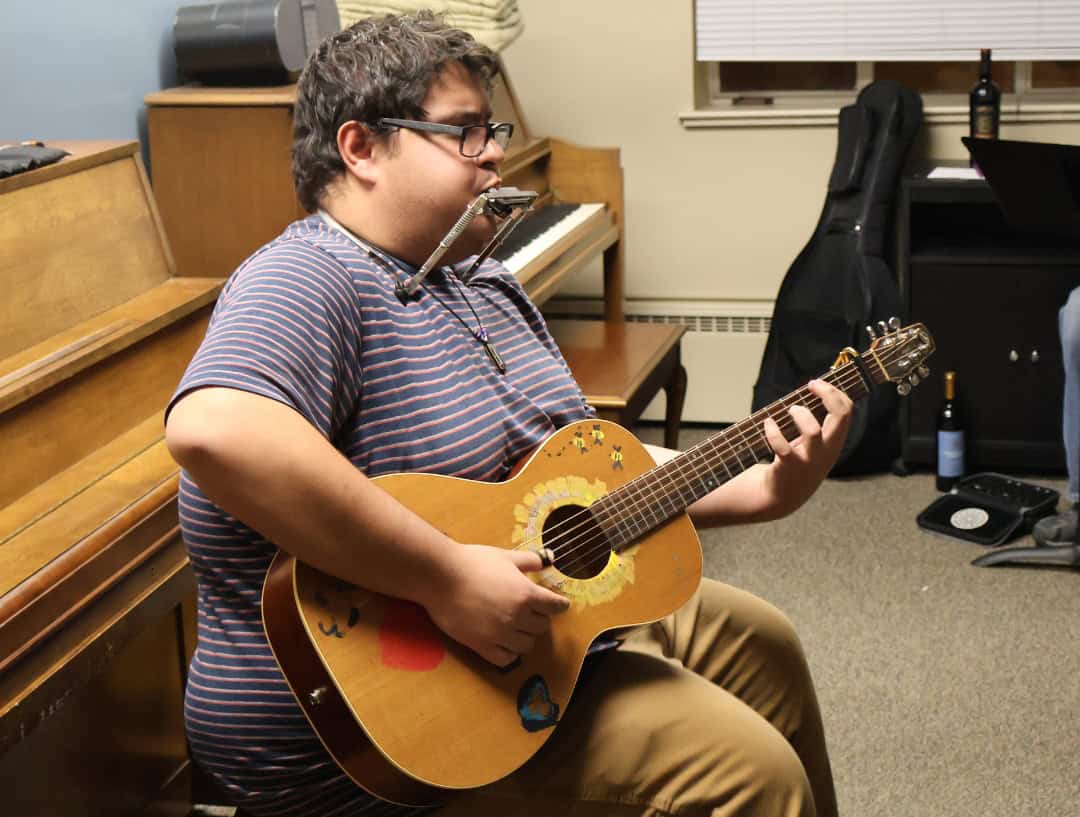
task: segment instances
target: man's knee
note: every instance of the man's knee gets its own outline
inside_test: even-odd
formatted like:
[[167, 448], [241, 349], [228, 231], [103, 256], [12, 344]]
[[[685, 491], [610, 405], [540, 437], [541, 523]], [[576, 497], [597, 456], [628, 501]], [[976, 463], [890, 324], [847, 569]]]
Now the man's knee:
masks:
[[[789, 742], [770, 727], [742, 734], [738, 752], [740, 759], [737, 768], [737, 791], [732, 791], [730, 778], [720, 781], [718, 788], [727, 790], [736, 802], [745, 802], [746, 808], [733, 813], [759, 815], [777, 814], [806, 816], [814, 814], [813, 795], [805, 768]], [[724, 798], [730, 806], [732, 799]]]
[[755, 642], [753, 649], [760, 651], [768, 662], [784, 666], [801, 665], [805, 663], [805, 654], [794, 624], [786, 614], [768, 601], [747, 592], [722, 585], [717, 586], [703, 582], [702, 589], [704, 606], [708, 607], [715, 603], [726, 609], [733, 618], [732, 623], [737, 629], [753, 636]]

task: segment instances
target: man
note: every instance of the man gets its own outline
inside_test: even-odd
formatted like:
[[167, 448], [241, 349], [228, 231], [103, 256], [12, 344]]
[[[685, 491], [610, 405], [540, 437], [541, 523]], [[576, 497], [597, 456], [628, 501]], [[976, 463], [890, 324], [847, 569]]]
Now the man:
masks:
[[[562, 425], [592, 416], [539, 315], [510, 274], [490, 260], [466, 283], [457, 278], [496, 227], [488, 216], [475, 219], [412, 298], [398, 298], [397, 287], [422, 264], [473, 198], [501, 181], [498, 170], [510, 129], [492, 124], [487, 85], [496, 65], [488, 50], [424, 13], [366, 19], [322, 43], [299, 79], [293, 173], [302, 204], [320, 213], [296, 223], [242, 264], [221, 293], [208, 333], [169, 406], [166, 440], [183, 470], [180, 520], [199, 583], [199, 639], [185, 702], [192, 754], [244, 808], [256, 814], [333, 815], [405, 812], [373, 801], [338, 769], [308, 725], [277, 668], [262, 633], [259, 597], [266, 568], [278, 548], [347, 582], [422, 605], [442, 632], [500, 667], [527, 653], [568, 605], [565, 598], [529, 579], [543, 564], [538, 554], [452, 541], [368, 480], [387, 472], [426, 471], [480, 480], [505, 480], [515, 463]], [[587, 658], [588, 672], [550, 741], [521, 770], [492, 786], [463, 794], [443, 810], [448, 814], [835, 814], [835, 801], [818, 707], [804, 656], [789, 622], [762, 600], [707, 580], [679, 613], [629, 635], [621, 647]], [[772, 519], [795, 510], [814, 492], [839, 454], [850, 417], [850, 400], [828, 384], [808, 386], [829, 411], [821, 426], [803, 406], [789, 411], [800, 437], [790, 444], [771, 420], [764, 427], [775, 461], [753, 467], [692, 507], [695, 522], [712, 525]]]

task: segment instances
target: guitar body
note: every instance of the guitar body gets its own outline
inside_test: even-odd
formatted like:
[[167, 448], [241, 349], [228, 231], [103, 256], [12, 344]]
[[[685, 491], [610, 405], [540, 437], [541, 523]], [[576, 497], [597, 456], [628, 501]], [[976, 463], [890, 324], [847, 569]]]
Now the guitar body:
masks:
[[[551, 736], [568, 703], [590, 644], [605, 631], [654, 621], [680, 607], [699, 586], [702, 564], [700, 545], [690, 518], [681, 513], [616, 554], [594, 527], [580, 527], [580, 510], [654, 466], [651, 456], [632, 434], [614, 423], [589, 420], [556, 431], [505, 483], [486, 483], [427, 474], [400, 474], [376, 478], [377, 484], [457, 542], [557, 552], [555, 564], [534, 575], [536, 581], [571, 599], [571, 610], [553, 618], [551, 631], [516, 666], [499, 670], [441, 633], [420, 606], [356, 588], [279, 552], [268, 574], [263, 597], [264, 626], [276, 659], [312, 725], [336, 761], [361, 787], [387, 800], [412, 805], [440, 802], [453, 790], [479, 787], [508, 775], [525, 763]], [[580, 529], [581, 542], [566, 543]]]

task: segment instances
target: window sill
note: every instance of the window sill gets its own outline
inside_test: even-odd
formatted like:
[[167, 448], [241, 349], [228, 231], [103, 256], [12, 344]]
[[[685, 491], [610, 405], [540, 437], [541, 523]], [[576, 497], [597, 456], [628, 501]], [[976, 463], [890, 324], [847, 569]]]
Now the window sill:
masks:
[[[737, 106], [722, 101], [714, 108], [679, 113], [680, 124], [687, 129], [794, 127], [835, 127], [840, 108], [852, 101], [838, 102], [835, 98], [815, 104], [805, 99], [780, 101], [773, 105]], [[1080, 98], [1035, 97], [1030, 99], [1006, 101], [1002, 103], [1001, 120], [1003, 124], [1053, 122], [1080, 122]], [[924, 108], [924, 124], [929, 125], [968, 124], [968, 107], [966, 102], [927, 103]]]

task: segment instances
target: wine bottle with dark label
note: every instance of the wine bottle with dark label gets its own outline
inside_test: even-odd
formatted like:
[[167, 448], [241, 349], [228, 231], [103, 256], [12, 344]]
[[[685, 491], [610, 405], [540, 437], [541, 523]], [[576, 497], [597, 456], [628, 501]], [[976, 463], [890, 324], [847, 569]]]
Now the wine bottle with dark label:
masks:
[[979, 78], [969, 95], [969, 125], [971, 138], [996, 139], [999, 134], [1001, 93], [999, 86], [991, 79], [991, 49], [981, 49]]
[[950, 491], [957, 480], [965, 474], [965, 434], [963, 424], [958, 412], [955, 375], [954, 371], [946, 371], [944, 377], [944, 398], [937, 418], [937, 455], [936, 486], [939, 491]]

